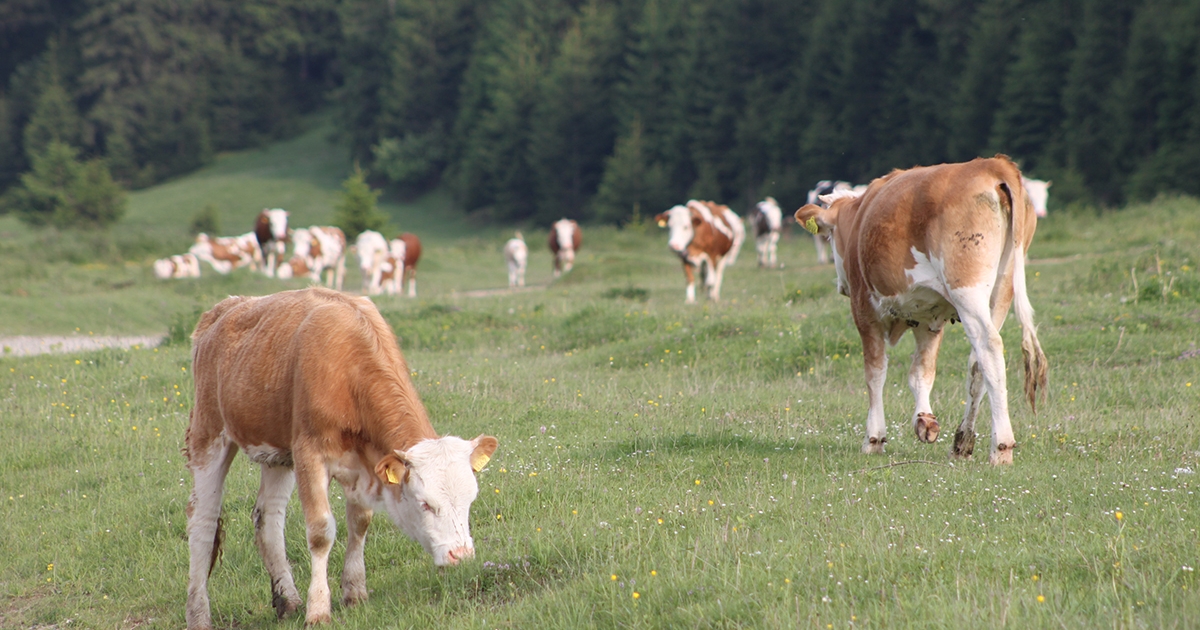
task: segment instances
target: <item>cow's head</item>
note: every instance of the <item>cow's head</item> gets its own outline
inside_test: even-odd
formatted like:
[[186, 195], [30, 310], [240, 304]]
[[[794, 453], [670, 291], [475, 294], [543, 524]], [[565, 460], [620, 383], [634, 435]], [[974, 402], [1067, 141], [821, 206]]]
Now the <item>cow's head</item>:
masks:
[[438, 566], [453, 565], [474, 555], [474, 548], [469, 526], [469, 509], [479, 491], [475, 474], [485, 466], [499, 444], [494, 437], [481, 435], [470, 441], [451, 436], [424, 440], [405, 451], [396, 451], [383, 457], [375, 467], [376, 474], [384, 484], [383, 501], [389, 517], [404, 532], [423, 546]]
[[701, 217], [691, 209], [682, 205], [678, 205], [654, 217], [658, 225], [669, 229], [668, 247], [673, 251], [681, 255], [685, 253], [688, 246], [694, 238], [695, 227], [701, 223]]
[[844, 210], [851, 213], [855, 212], [862, 193], [848, 188], [839, 190], [827, 195], [819, 195], [817, 204], [808, 204], [795, 211], [794, 219], [807, 230], [815, 235], [827, 236], [832, 246], [835, 266], [838, 278], [838, 292], [844, 295], [849, 295], [849, 288], [845, 274], [842, 256], [846, 248], [839, 240], [838, 221]]
[[277, 209], [264, 209], [262, 213], [265, 217], [269, 225], [272, 238], [277, 241], [286, 241], [288, 237], [288, 218], [289, 214], [286, 210], [275, 208]]

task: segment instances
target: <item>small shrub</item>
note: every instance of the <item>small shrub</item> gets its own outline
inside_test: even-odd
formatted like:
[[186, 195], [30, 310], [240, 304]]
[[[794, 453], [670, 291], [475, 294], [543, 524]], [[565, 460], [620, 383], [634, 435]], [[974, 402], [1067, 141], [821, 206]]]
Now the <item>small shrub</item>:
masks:
[[204, 233], [212, 235], [216, 235], [221, 233], [217, 208], [212, 204], [208, 204], [193, 216], [189, 228], [189, 233], [193, 235]]
[[631, 285], [624, 288], [610, 288], [602, 294], [602, 297], [609, 299], [616, 299], [620, 298], [633, 301], [644, 302], [648, 301], [649, 297], [649, 290]]

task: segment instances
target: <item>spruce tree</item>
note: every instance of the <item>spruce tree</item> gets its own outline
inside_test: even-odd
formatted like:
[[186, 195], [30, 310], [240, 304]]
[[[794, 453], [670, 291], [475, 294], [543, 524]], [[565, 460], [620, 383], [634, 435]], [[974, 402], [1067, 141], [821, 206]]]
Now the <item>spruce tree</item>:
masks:
[[382, 191], [372, 189], [366, 180], [366, 174], [356, 163], [354, 171], [343, 183], [343, 190], [340, 202], [335, 209], [334, 224], [343, 230], [348, 241], [353, 241], [363, 232], [368, 230], [381, 231], [387, 223], [387, 217], [377, 208], [377, 201]]

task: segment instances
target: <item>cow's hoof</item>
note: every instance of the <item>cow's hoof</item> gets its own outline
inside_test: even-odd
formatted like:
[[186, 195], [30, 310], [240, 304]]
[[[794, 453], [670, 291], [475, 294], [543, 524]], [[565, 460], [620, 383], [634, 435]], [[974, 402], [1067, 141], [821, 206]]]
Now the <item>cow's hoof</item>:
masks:
[[927, 443], [933, 443], [937, 441], [940, 433], [940, 427], [934, 415], [926, 412], [918, 413], [914, 426], [915, 432], [919, 441]]
[[862, 452], [865, 454], [883, 454], [886, 441], [886, 437], [869, 437], [863, 442]]
[[970, 459], [973, 453], [975, 442], [975, 435], [973, 431], [968, 433], [959, 428], [955, 435], [954, 444], [951, 451], [951, 457], [955, 459]]
[[1013, 462], [1013, 445], [1000, 444], [990, 453], [989, 462], [993, 465], [1011, 465]]
[[367, 601], [368, 595], [365, 588], [360, 590], [356, 589], [348, 590], [343, 590], [342, 604], [347, 607], [353, 606]]
[[272, 601], [273, 606], [276, 611], [278, 619], [283, 619], [298, 609], [301, 603], [298, 593], [285, 594], [278, 592], [273, 592]]
[[330, 623], [332, 619], [330, 612], [323, 612], [325, 613], [315, 615], [311, 614], [306, 617], [305, 626], [311, 626], [321, 624]]

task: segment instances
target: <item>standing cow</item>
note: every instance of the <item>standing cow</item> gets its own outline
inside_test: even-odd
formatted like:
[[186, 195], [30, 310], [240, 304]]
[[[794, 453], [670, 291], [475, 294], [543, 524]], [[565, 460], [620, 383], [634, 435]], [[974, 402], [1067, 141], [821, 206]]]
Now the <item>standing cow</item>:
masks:
[[548, 246], [553, 255], [554, 277], [559, 277], [562, 273], [569, 272], [573, 267], [575, 256], [581, 245], [581, 232], [577, 222], [564, 218], [554, 223], [548, 237]]
[[1036, 335], [1025, 279], [1025, 257], [1036, 228], [1036, 216], [1026, 200], [1019, 170], [1006, 155], [988, 159], [895, 171], [873, 182], [861, 197], [850, 191], [838, 191], [822, 200], [828, 207], [811, 204], [798, 209], [794, 218], [815, 234], [830, 234], [833, 242], [839, 291], [850, 297], [853, 318], [862, 340], [869, 404], [863, 452], [882, 453], [886, 440], [883, 395], [887, 366], [886, 345], [894, 345], [906, 330], [912, 329], [917, 342], [908, 381], [917, 403], [911, 421], [919, 440], [933, 443], [941, 430], [928, 400], [935, 376], [936, 358], [946, 324], [961, 320], [972, 348], [968, 364], [968, 402], [951, 451], [954, 457], [970, 457], [974, 447], [974, 424], [985, 385], [992, 410], [991, 464], [1010, 464], [1015, 441], [1009, 414], [1004, 352], [999, 330], [1013, 302], [1021, 326], [1027, 400], [1034, 409], [1039, 388], [1045, 394], [1047, 362]]
[[[396, 260], [403, 262], [403, 266], [399, 269], [400, 275], [397, 281], [397, 293], [406, 280], [408, 285], [407, 296], [413, 298], [417, 297], [416, 280], [416, 268], [422, 253], [422, 247], [420, 239], [414, 234], [406, 232], [400, 234], [390, 242], [389, 248]], [[403, 249], [398, 247], [396, 243], [403, 243]]]
[[298, 486], [312, 564], [306, 616], [308, 625], [332, 619], [327, 567], [337, 528], [328, 497], [330, 477], [338, 481], [346, 499], [347, 540], [341, 586], [344, 606], [367, 600], [363, 549], [373, 510], [383, 510], [394, 524], [424, 547], [438, 566], [453, 565], [474, 555], [468, 511], [479, 490], [474, 473], [482, 469], [496, 449], [497, 439], [482, 434], [473, 440], [438, 436], [416, 391], [392, 330], [369, 301], [319, 287], [265, 296], [227, 298], [202, 316], [193, 335], [192, 367], [196, 399], [186, 435], [186, 458], [195, 484], [187, 507], [190, 560], [186, 615], [188, 629], [212, 628], [207, 584], [223, 539], [220, 515], [225, 476], [239, 447], [261, 468], [261, 484], [252, 514], [256, 542], [270, 576], [275, 610], [281, 618], [297, 609], [301, 602], [284, 548], [284, 516], [293, 488]]
[[724, 271], [730, 252], [734, 250], [737, 235], [733, 226], [742, 224], [738, 216], [727, 209], [717, 213], [712, 212], [712, 203], [692, 200], [685, 205], [678, 205], [656, 216], [655, 220], [659, 226], [669, 228], [668, 247], [680, 257], [687, 282], [685, 303], [695, 303], [695, 274], [700, 273], [708, 290], [709, 300], [718, 301]]
[[372, 230], [366, 230], [357, 237], [355, 246], [359, 259], [363, 285], [363, 293], [367, 295], [374, 295], [379, 293], [381, 280], [382, 266], [389, 249], [389, 243], [380, 233]]
[[264, 258], [265, 267], [264, 272], [269, 277], [274, 277], [276, 270], [277, 263], [283, 260], [288, 240], [288, 212], [282, 209], [268, 209], [264, 208], [256, 218], [254, 230], [256, 240]]
[[508, 271], [509, 287], [524, 287], [528, 253], [528, 249], [521, 232], [517, 231], [514, 237], [506, 242], [503, 250]]
[[751, 217], [751, 221], [754, 227], [756, 238], [756, 246], [759, 267], [777, 267], [777, 247], [782, 227], [782, 212], [774, 197], [767, 197], [766, 199], [758, 203]]

